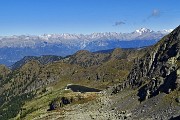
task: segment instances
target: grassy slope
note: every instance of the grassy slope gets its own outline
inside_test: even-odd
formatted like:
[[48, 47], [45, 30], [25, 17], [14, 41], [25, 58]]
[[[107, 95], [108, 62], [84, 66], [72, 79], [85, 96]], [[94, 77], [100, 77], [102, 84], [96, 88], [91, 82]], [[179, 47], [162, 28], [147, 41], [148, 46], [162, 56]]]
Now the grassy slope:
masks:
[[[18, 70], [12, 72], [11, 78], [7, 82], [4, 86], [7, 86], [8, 92], [11, 92], [12, 95], [20, 95], [21, 98], [21, 93], [31, 85], [31, 87], [35, 85], [37, 81], [41, 80], [47, 82], [49, 77], [56, 78], [56, 82], [48, 83], [48, 85], [40, 88], [36, 91], [34, 90], [33, 94], [36, 94], [34, 98], [30, 100], [28, 99], [23, 99], [21, 104], [16, 111], [17, 112], [22, 108], [18, 115], [15, 119], [26, 118], [32, 118], [41, 114], [47, 113], [48, 104], [55, 98], [59, 97], [64, 95], [62, 89], [68, 84], [78, 84], [87, 86], [95, 88], [104, 89], [108, 86], [110, 86], [120, 82], [124, 80], [128, 74], [132, 66], [134, 59], [143, 55], [144, 54], [143, 50], [137, 51], [128, 51], [127, 53], [123, 53], [124, 59], [116, 59], [117, 56], [123, 57], [117, 49], [108, 61], [99, 64], [84, 68], [84, 67], [73, 64], [63, 63], [62, 61], [51, 63], [46, 65], [42, 65], [35, 61], [31, 61], [27, 63]], [[42, 92], [45, 88], [49, 91], [43, 93]], [[12, 99], [11, 94], [7, 99]], [[9, 104], [13, 104], [13, 101], [10, 100]], [[5, 96], [6, 95], [10, 93], [5, 92]], [[97, 74], [98, 76], [101, 79], [97, 79]], [[88, 79], [89, 76], [92, 79]], [[127, 56], [129, 58], [126, 58], [126, 54]]]

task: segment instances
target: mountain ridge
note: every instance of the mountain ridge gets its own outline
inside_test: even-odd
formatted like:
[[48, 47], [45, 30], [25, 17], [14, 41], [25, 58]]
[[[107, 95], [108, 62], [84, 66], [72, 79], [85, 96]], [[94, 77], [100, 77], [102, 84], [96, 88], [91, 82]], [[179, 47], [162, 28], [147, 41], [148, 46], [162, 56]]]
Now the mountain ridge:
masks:
[[[169, 93], [171, 90], [178, 89], [179, 87], [179, 81], [180, 57], [180, 26], [178, 26], [175, 30], [163, 38], [158, 43], [151, 47], [147, 53], [141, 58], [137, 60], [135, 64], [127, 78], [127, 80], [124, 84], [120, 85], [118, 89], [121, 89], [125, 87], [129, 87], [136, 88], [141, 87], [138, 94], [140, 98], [140, 100], [144, 100], [151, 97], [158, 95], [161, 92]], [[116, 91], [117, 90], [113, 91], [116, 92]]]
[[[137, 40], [138, 37], [148, 40], [154, 39], [158, 39], [163, 36], [171, 32], [172, 30], [173, 29], [168, 30], [164, 30], [155, 32], [155, 31], [146, 28], [142, 28], [140, 29], [130, 33], [124, 33], [110, 32], [98, 33], [86, 34], [88, 35], [80, 34], [71, 34], [67, 33], [57, 34], [53, 34], [35, 35], [22, 35], [16, 36], [18, 35], [8, 36], [4, 36], [6, 37], [1, 36], [0, 39], [0, 44], [1, 42], [0, 48], [5, 47], [35, 47], [36, 43], [37, 45], [39, 44], [43, 46], [44, 45], [48, 43], [66, 43], [74, 41], [79, 40], [83, 42], [87, 42], [99, 40], [115, 40], [126, 41]], [[21, 43], [17, 43], [20, 42], [17, 40], [21, 40]], [[155, 37], [152, 37], [153, 36]]]
[[87, 50], [91, 52], [95, 52], [95, 51], [112, 49], [117, 48], [140, 48], [145, 46], [149, 46], [154, 44], [165, 35], [169, 33], [167, 32], [155, 32], [151, 30], [143, 28], [137, 31], [141, 32], [140, 31], [143, 33], [134, 32], [130, 33], [117, 33], [113, 32], [101, 33], [95, 33], [87, 35], [78, 34], [80, 35], [72, 34], [46, 34], [38, 36], [24, 35], [19, 36], [3, 37], [0, 38], [0, 64], [5, 64], [8, 66], [10, 66], [21, 59], [26, 56], [35, 56], [50, 55], [63, 56], [71, 55], [78, 51], [79, 50]]

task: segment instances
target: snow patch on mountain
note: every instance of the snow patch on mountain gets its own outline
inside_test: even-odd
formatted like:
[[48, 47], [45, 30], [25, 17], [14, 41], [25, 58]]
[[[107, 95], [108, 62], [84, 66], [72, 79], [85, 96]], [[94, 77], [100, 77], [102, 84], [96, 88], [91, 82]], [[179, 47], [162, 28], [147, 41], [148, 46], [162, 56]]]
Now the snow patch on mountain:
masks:
[[169, 30], [165, 29], [161, 31], [157, 31], [163, 34], [167, 34], [173, 31], [173, 29], [167, 29]]
[[135, 30], [135, 33], [139, 33], [141, 35], [146, 33], [150, 33], [154, 31], [151, 30], [146, 28], [141, 28], [137, 30]]
[[[5, 47], [31, 47], [31, 48], [39, 46], [44, 46], [50, 44], [62, 44], [72, 46], [80, 46], [81, 48], [85, 48], [87, 45], [88, 44], [94, 41], [100, 41], [115, 40], [122, 41], [141, 40], [146, 40], [157, 39], [157, 40], [161, 38], [172, 31], [172, 29], [168, 30], [164, 30], [155, 32], [152, 30], [146, 28], [142, 28], [140, 29], [133, 31], [135, 32], [127, 33], [108, 32], [102, 33], [93, 33], [88, 35], [78, 34], [71, 34], [67, 33], [59, 34], [47, 34], [36, 36], [27, 35], [15, 36], [17, 35], [12, 36], [0, 37], [0, 48]], [[101, 43], [101, 46], [105, 46], [107, 44]]]

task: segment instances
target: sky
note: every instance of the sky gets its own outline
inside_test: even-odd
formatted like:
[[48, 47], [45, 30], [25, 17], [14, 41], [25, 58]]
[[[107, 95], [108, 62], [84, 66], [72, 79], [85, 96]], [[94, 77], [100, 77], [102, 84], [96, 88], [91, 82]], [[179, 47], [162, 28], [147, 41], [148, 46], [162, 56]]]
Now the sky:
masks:
[[88, 34], [96, 32], [123, 32], [121, 33], [131, 32], [135, 30], [143, 27], [151, 29], [156, 31], [164, 29], [172, 29], [177, 27], [180, 23], [180, 0], [0, 0], [0, 36], [11, 35], [25, 35], [29, 34], [33, 35], [48, 34], [69, 33], [84, 34]]

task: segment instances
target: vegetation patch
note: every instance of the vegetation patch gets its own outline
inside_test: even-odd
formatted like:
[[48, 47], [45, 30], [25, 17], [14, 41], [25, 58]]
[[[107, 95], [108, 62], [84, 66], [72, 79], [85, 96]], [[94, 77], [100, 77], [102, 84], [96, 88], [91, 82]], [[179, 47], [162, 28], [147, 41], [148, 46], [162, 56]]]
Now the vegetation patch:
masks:
[[76, 93], [73, 92], [65, 94], [65, 96], [55, 98], [54, 101], [53, 99], [49, 105], [49, 107], [48, 111], [60, 109], [65, 106], [69, 104], [82, 104], [96, 99], [97, 95], [97, 93]]

